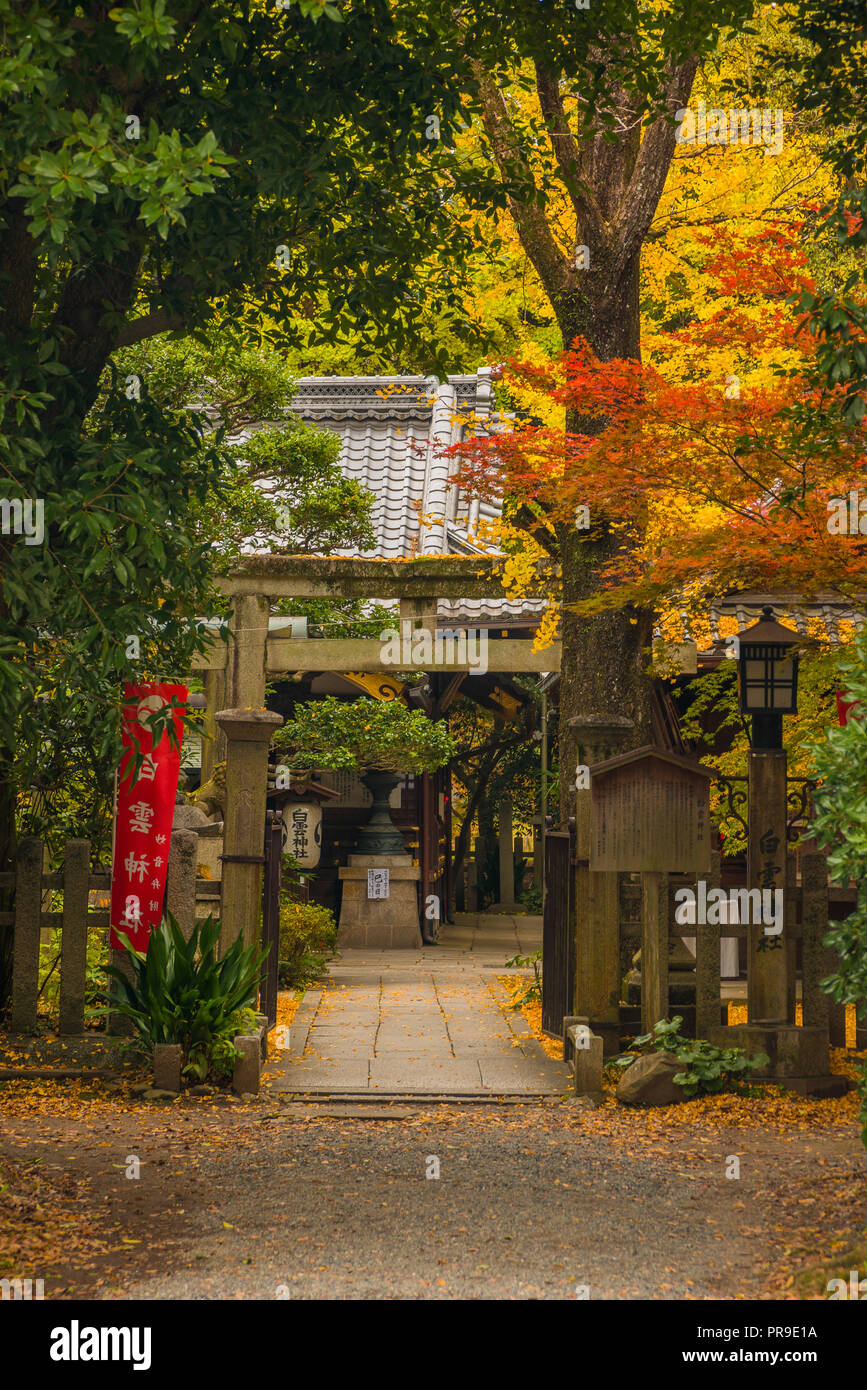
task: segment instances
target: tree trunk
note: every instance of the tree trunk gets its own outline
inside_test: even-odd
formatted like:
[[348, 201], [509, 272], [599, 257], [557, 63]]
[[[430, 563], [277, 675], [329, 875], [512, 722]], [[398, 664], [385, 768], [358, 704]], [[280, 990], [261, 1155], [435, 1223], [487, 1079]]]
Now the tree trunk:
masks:
[[571, 788], [577, 764], [589, 764], [620, 751], [640, 746], [651, 741], [651, 703], [652, 681], [646, 670], [652, 631], [652, 613], [628, 608], [587, 618], [570, 611], [570, 605], [595, 591], [599, 567], [613, 555], [615, 548], [607, 534], [596, 541], [576, 541], [574, 536], [565, 541], [561, 555], [563, 603], [559, 733], [560, 783], [560, 813], [563, 820], [575, 809]]
[[[526, 134], [517, 127], [497, 79], [475, 63], [486, 129], [495, 159], [504, 175], [520, 172], [533, 193], [509, 196], [508, 207], [523, 246], [550, 301], [567, 349], [577, 337], [584, 338], [600, 361], [622, 358], [640, 359], [640, 253], [662, 192], [675, 145], [675, 121], [658, 116], [644, 121], [628, 93], [613, 86], [606, 99], [617, 117], [617, 132], [572, 130], [563, 101], [562, 74], [535, 60], [538, 101], [565, 192], [575, 214], [574, 252], [567, 255], [560, 230], [562, 207], [549, 206], [545, 190], [538, 187]], [[598, 585], [599, 572], [616, 553], [617, 543], [604, 518], [594, 514], [594, 498], [587, 498], [591, 525], [588, 532], [561, 525], [556, 529], [562, 570], [563, 614], [559, 750], [561, 766], [561, 818], [565, 818], [571, 806], [570, 781], [577, 762], [592, 762], [611, 753], [650, 741], [652, 683], [646, 671], [653, 616], [627, 610], [586, 619], [569, 610], [569, 605], [589, 596]], [[689, 99], [698, 59], [693, 55], [668, 65], [664, 89], [657, 94], [671, 118]], [[605, 422], [567, 416], [567, 431], [586, 433], [600, 432]]]
[[[646, 673], [653, 621], [651, 612], [629, 608], [581, 618], [569, 607], [597, 590], [600, 570], [617, 554], [618, 543], [605, 520], [594, 513], [593, 498], [586, 498], [591, 524], [589, 531], [558, 527], [563, 601], [559, 731], [560, 785], [560, 817], [563, 822], [575, 808], [570, 788], [577, 764], [586, 764], [651, 741], [651, 679]], [[590, 293], [567, 293], [553, 303], [565, 344], [583, 336], [600, 360], [640, 357], [639, 255], [635, 255], [616, 280], [604, 262], [599, 266], [596, 285], [588, 281]], [[602, 429], [602, 423], [570, 412], [566, 430], [591, 434]]]

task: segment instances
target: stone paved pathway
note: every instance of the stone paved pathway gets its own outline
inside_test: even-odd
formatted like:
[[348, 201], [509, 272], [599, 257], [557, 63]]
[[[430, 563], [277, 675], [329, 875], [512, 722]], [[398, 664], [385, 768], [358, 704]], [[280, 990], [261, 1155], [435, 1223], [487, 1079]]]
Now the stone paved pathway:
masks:
[[568, 1068], [550, 1059], [535, 1040], [526, 1038], [527, 1027], [521, 1015], [505, 1018], [489, 988], [510, 957], [531, 952], [539, 946], [541, 919], [484, 914], [460, 916], [456, 925], [445, 929], [439, 945], [414, 951], [344, 951], [330, 964], [328, 980], [321, 989], [308, 990], [293, 1022], [286, 1051], [271, 1055], [267, 1071], [269, 1091], [286, 1094], [483, 1096], [562, 1093], [569, 1088]]

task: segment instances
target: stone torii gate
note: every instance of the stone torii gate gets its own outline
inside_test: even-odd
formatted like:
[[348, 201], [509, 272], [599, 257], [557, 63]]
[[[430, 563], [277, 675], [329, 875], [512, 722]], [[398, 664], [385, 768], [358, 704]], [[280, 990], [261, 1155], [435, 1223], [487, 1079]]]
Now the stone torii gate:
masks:
[[[268, 747], [282, 717], [264, 708], [267, 679], [297, 670], [378, 672], [395, 669], [383, 659], [383, 644], [379, 638], [298, 638], [269, 635], [269, 604], [277, 598], [399, 600], [399, 622], [410, 621], [413, 630], [437, 631], [437, 600], [484, 599], [504, 600], [507, 596], [497, 572], [501, 562], [495, 557], [419, 557], [401, 561], [268, 555], [247, 556], [220, 584], [231, 600], [232, 612], [225, 636], [215, 633], [208, 651], [194, 662], [194, 669], [203, 672], [206, 702], [205, 726], [210, 738], [203, 743], [203, 781], [210, 775], [215, 762], [226, 760], [226, 798], [222, 887], [222, 948], [241, 935], [248, 945], [256, 941], [260, 901], [262, 850], [265, 829]], [[528, 639], [498, 638], [487, 643], [487, 670], [512, 673], [560, 670], [560, 643], [536, 652]], [[454, 651], [425, 661], [425, 671], [457, 674], [474, 669]], [[466, 625], [457, 618], [448, 626], [457, 630]], [[496, 630], [504, 621], [487, 623]]]

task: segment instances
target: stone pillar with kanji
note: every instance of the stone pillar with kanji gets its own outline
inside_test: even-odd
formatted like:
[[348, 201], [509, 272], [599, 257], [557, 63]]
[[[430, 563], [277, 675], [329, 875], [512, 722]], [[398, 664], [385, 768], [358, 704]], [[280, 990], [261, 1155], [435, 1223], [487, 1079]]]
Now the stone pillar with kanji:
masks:
[[787, 756], [782, 748], [751, 748], [749, 755], [749, 802], [748, 883], [752, 898], [748, 929], [748, 1024], [711, 1029], [710, 1039], [718, 1046], [739, 1047], [752, 1057], [762, 1053], [769, 1061], [752, 1075], [755, 1080], [775, 1081], [802, 1094], [839, 1094], [841, 1078], [830, 1075], [827, 1023], [815, 1023], [809, 1008], [801, 1026], [796, 1025], [794, 981], [792, 977], [794, 955], [789, 939], [796, 925], [795, 878], [789, 870], [787, 854]]
[[748, 1023], [795, 1023], [789, 1015], [789, 953], [786, 947], [786, 883], [787, 756], [784, 750], [752, 749], [749, 754], [749, 818], [748, 885], [762, 893], [762, 919], [755, 922], [755, 913], [749, 927], [748, 974]]

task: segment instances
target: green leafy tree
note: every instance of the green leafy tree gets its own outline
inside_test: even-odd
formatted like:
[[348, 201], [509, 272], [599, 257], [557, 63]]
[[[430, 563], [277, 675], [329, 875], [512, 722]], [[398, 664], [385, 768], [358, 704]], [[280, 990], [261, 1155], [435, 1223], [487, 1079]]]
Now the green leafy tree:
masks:
[[[531, 677], [516, 677], [531, 698], [510, 722], [468, 699], [460, 699], [449, 716], [449, 726], [457, 747], [449, 766], [455, 781], [454, 811], [460, 823], [455, 845], [452, 880], [457, 883], [470, 848], [473, 827], [477, 822], [479, 837], [490, 848], [490, 866], [479, 866], [486, 878], [495, 858], [495, 824], [501, 799], [512, 802], [514, 828], [526, 833], [541, 807], [541, 740], [538, 683]], [[549, 718], [549, 771], [548, 806], [556, 806], [556, 720]]]
[[867, 267], [864, 254], [867, 247], [867, 93], [863, 78], [863, 54], [867, 31], [867, 11], [862, 0], [800, 0], [779, 7], [791, 42], [782, 51], [765, 48], [762, 54], [766, 82], [782, 74], [789, 85], [796, 110], [809, 115], [824, 132], [825, 158], [840, 179], [837, 200], [824, 208], [815, 228], [816, 243], [837, 270], [830, 283], [797, 297], [798, 306], [805, 311], [807, 329], [816, 337], [818, 366], [831, 385], [845, 387], [844, 414], [853, 424], [863, 420], [867, 406]]
[[[284, 354], [262, 346], [248, 347], [232, 336], [224, 337], [217, 322], [206, 327], [196, 338], [162, 335], [116, 354], [116, 369], [122, 377], [146, 382], [151, 399], [164, 411], [180, 417], [188, 408], [204, 406], [212, 435], [220, 434], [225, 476], [194, 515], [195, 532], [217, 549], [212, 560], [224, 571], [250, 546], [282, 553], [330, 554], [337, 550], [373, 548], [374, 536], [371, 520], [374, 495], [356, 481], [345, 477], [337, 464], [340, 446], [338, 437], [327, 430], [306, 425], [291, 409], [295, 383]], [[104, 373], [104, 389], [93, 411], [105, 404], [110, 376]]]
[[[221, 337], [279, 345], [298, 310], [329, 298], [308, 320], [308, 337], [338, 338], [350, 325], [375, 339], [402, 342], [429, 303], [444, 303], [477, 243], [471, 218], [447, 206], [434, 171], [455, 165], [449, 135], [459, 120], [464, 58], [437, 18], [399, 1], [349, 0], [341, 8], [306, 1], [281, 7], [227, 0], [205, 6], [182, 0], [93, 9], [65, 0], [0, 0], [0, 462], [9, 509], [35, 506], [39, 524], [28, 535], [4, 523], [0, 550], [0, 867], [12, 859], [18, 788], [32, 784], [21, 758], [50, 759], [39, 741], [46, 694], [63, 706], [98, 758], [113, 767], [118, 753], [118, 699], [133, 638], [143, 653], [136, 675], [184, 673], [203, 638], [193, 619], [217, 606], [209, 583], [217, 557], [202, 519], [232, 498], [223, 452], [226, 426], [214, 430], [205, 399], [193, 410], [158, 405], [159, 382], [122, 369], [116, 356], [167, 332], [196, 334], [217, 321]], [[488, 196], [485, 171], [454, 167], [468, 209]], [[442, 139], [428, 140], [425, 122], [434, 107]], [[357, 519], [361, 498], [346, 498]]]
[[422, 710], [409, 710], [399, 701], [380, 701], [363, 698], [349, 703], [330, 696], [298, 707], [294, 717], [275, 733], [273, 743], [285, 753], [292, 767], [305, 770], [320, 768], [343, 770], [380, 769], [403, 773], [431, 772], [448, 762], [454, 751], [454, 743], [445, 724], [429, 720]]
[[[191, 403], [208, 402], [197, 444], [188, 431], [187, 470], [198, 467], [192, 451], [215, 454], [217, 483], [191, 502], [187, 533], [213, 568], [225, 570], [250, 543], [285, 552], [327, 553], [340, 548], [363, 548], [374, 543], [370, 521], [373, 494], [342, 475], [336, 464], [340, 441], [328, 431], [306, 427], [290, 410], [294, 383], [280, 354], [245, 349], [211, 329], [198, 340], [162, 336], [119, 353], [117, 371], [124, 378], [134, 374], [146, 384], [153, 405], [167, 418], [182, 420]], [[52, 635], [29, 660], [36, 695], [31, 718], [20, 721], [16, 746], [18, 831], [45, 838], [53, 865], [61, 860], [65, 841], [74, 835], [90, 838], [94, 860], [103, 860], [109, 851], [114, 766], [103, 739], [114, 734], [117, 696], [124, 679], [157, 677], [169, 669], [184, 679], [183, 648], [159, 640], [162, 606], [138, 638], [138, 656], [130, 656], [125, 640], [111, 649], [120, 666], [107, 659], [92, 672], [89, 686], [57, 678], [57, 658], [65, 649], [48, 613], [43, 631]], [[87, 430], [94, 432], [108, 407], [112, 372], [106, 371], [100, 393], [86, 421]], [[222, 428], [239, 442], [214, 445], [215, 434]], [[258, 421], [279, 421], [242, 438]], [[387, 613], [375, 631], [387, 625]]]
[[[815, 751], [816, 772], [822, 781], [815, 798], [816, 813], [812, 828], [818, 845], [828, 848], [828, 866], [832, 881], [847, 886], [854, 881], [857, 894], [855, 910], [842, 922], [832, 923], [824, 944], [835, 949], [839, 959], [838, 969], [823, 983], [828, 993], [838, 1002], [855, 1005], [859, 1018], [867, 1017], [867, 723], [863, 717], [867, 706], [867, 632], [862, 632], [857, 639], [854, 656], [841, 665], [841, 683], [847, 700], [860, 702], [850, 713], [847, 725], [831, 729]], [[862, 1136], [867, 1146], [867, 1066], [860, 1081]]]

